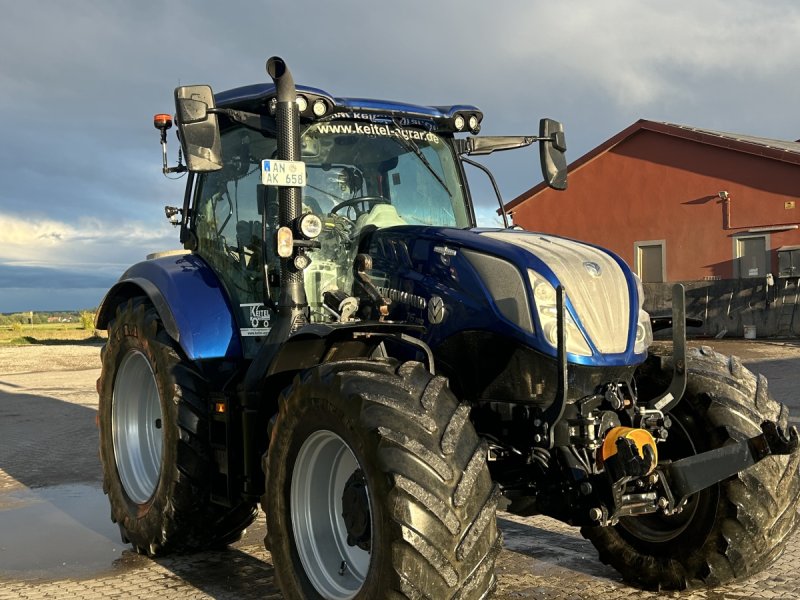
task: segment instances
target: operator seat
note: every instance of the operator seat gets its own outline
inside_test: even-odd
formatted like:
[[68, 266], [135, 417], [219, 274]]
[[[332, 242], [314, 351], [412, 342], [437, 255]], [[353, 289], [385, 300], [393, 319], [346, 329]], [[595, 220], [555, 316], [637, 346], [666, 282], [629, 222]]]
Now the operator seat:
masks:
[[371, 237], [370, 234], [378, 229], [388, 227], [399, 225], [406, 225], [407, 223], [398, 213], [395, 207], [390, 204], [377, 204], [370, 211], [359, 216], [356, 221], [354, 227], [351, 237], [353, 241], [353, 248], [356, 253], [363, 253], [368, 252], [369, 241]]
[[376, 204], [370, 211], [359, 216], [356, 220], [353, 234], [356, 239], [360, 238], [363, 234], [376, 229], [398, 225], [408, 224], [398, 213], [395, 207], [390, 204]]
[[237, 247], [242, 254], [239, 258], [242, 267], [252, 271], [258, 271], [261, 266], [261, 230], [262, 226], [259, 221], [248, 221], [242, 220], [237, 223], [236, 229]]

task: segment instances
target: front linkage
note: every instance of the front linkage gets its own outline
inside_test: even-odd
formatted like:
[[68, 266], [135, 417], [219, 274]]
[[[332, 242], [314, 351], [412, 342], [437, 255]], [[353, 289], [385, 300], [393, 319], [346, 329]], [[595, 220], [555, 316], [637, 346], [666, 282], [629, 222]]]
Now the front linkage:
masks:
[[[573, 480], [570, 504], [577, 504], [587, 509], [572, 514], [564, 520], [583, 525], [615, 525], [621, 517], [651, 514], [659, 511], [668, 516], [680, 513], [690, 497], [745, 470], [769, 456], [791, 454], [797, 451], [800, 442], [796, 428], [792, 427], [785, 432], [774, 422], [766, 420], [760, 424], [762, 433], [752, 437], [728, 442], [723, 446], [676, 460], [663, 459], [659, 462], [657, 443], [665, 441], [672, 423], [669, 413], [680, 403], [686, 391], [688, 378], [684, 287], [678, 284], [673, 287], [673, 329], [672, 378], [666, 391], [636, 408], [631, 420], [634, 427], [613, 426], [599, 439], [592, 440], [586, 445], [597, 453], [597, 463], [590, 474], [581, 469], [573, 469], [572, 473], [584, 473]], [[559, 316], [558, 389], [553, 403], [533, 420], [534, 440], [538, 446], [549, 450], [555, 447], [567, 403], [568, 381], [565, 347], [563, 290], [558, 290], [558, 310]], [[579, 411], [589, 411], [602, 400], [598, 395], [595, 403], [589, 397]], [[564, 518], [561, 507], [552, 516]]]

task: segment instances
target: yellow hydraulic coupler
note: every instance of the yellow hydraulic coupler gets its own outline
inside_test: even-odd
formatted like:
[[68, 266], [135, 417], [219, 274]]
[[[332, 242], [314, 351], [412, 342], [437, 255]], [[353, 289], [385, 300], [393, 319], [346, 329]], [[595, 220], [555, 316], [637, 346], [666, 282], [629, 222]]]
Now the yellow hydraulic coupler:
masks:
[[[658, 455], [655, 438], [646, 430], [641, 428], [619, 427], [614, 427], [608, 431], [599, 450], [599, 463], [603, 465], [609, 462], [615, 462], [620, 446], [620, 439], [623, 446], [636, 449], [640, 459], [645, 462], [649, 461], [649, 464], [641, 475], [648, 475], [654, 470], [658, 462]], [[646, 451], [645, 448], [650, 448], [651, 452]]]

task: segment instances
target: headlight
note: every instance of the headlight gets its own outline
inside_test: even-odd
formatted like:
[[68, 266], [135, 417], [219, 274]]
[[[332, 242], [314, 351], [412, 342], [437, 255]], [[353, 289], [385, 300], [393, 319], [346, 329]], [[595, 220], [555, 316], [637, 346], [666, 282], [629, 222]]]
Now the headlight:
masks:
[[320, 117], [324, 115], [327, 110], [327, 107], [324, 101], [317, 99], [312, 106], [312, 109], [315, 116]]
[[322, 230], [322, 223], [320, 218], [316, 215], [312, 213], [304, 213], [299, 219], [298, 224], [298, 228], [301, 234], [308, 239], [314, 239], [319, 236]]
[[556, 307], [556, 289], [545, 280], [540, 279], [534, 288], [534, 299], [537, 305], [540, 305], [544, 307]]
[[639, 354], [645, 353], [653, 341], [653, 336], [651, 322], [649, 314], [643, 310], [644, 298], [644, 289], [640, 278], [634, 272], [633, 276], [636, 282], [638, 294], [638, 305], [639, 307], [638, 320], [636, 328], [636, 336], [634, 346], [634, 353]]
[[633, 277], [636, 283], [637, 290], [638, 294], [638, 305], [640, 309], [643, 307], [644, 299], [644, 291], [643, 284], [639, 276], [635, 273], [633, 273]]
[[645, 353], [653, 341], [653, 336], [651, 323], [649, 314], [645, 311], [640, 309], [639, 314], [636, 331], [636, 337], [634, 347], [634, 352], [638, 354]]
[[[556, 289], [550, 283], [535, 271], [529, 269], [528, 273], [533, 291], [534, 302], [541, 326], [544, 339], [554, 348], [558, 348]], [[576, 355], [591, 356], [592, 352], [582, 333], [578, 328], [570, 314], [565, 311], [566, 351]]]

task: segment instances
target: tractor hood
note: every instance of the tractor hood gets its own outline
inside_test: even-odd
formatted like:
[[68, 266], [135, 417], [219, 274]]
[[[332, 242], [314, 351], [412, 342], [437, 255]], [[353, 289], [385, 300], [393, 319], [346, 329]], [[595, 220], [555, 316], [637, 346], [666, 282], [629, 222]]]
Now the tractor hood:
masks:
[[[387, 281], [387, 290], [395, 302], [406, 303], [412, 296], [419, 308], [408, 313], [430, 327], [430, 342], [433, 346], [464, 329], [490, 331], [516, 340], [543, 353], [556, 357], [558, 341], [556, 297], [559, 286], [565, 290], [567, 352], [570, 362], [596, 366], [618, 366], [638, 364], [643, 361], [652, 338], [648, 314], [642, 310], [642, 292], [638, 280], [621, 258], [604, 249], [558, 236], [510, 229], [477, 229], [467, 230], [431, 227], [399, 226], [379, 230], [374, 234], [371, 251], [376, 257], [377, 277]], [[433, 300], [444, 308], [438, 312], [430, 307]], [[388, 248], [392, 259], [384, 262]], [[401, 247], [407, 249], [399, 254], [395, 250]], [[397, 257], [407, 257], [398, 264]]]
[[539, 299], [546, 301], [550, 289], [558, 285], [563, 286], [576, 317], [593, 344], [602, 354], [614, 354], [623, 352], [627, 349], [631, 315], [631, 291], [629, 287], [629, 270], [621, 261], [604, 250], [568, 239], [548, 235], [514, 231], [482, 232], [481, 236], [511, 245], [522, 250], [526, 260], [518, 264], [519, 268], [527, 267], [535, 304]]

